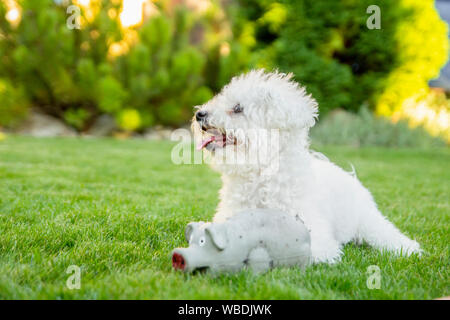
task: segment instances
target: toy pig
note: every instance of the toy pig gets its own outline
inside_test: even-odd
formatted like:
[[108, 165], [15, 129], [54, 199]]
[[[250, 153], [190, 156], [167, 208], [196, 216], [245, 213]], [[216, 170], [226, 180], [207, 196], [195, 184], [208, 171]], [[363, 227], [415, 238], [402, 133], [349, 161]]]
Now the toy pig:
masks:
[[186, 226], [185, 237], [189, 244], [189, 248], [175, 248], [172, 253], [172, 264], [175, 269], [190, 272], [200, 269], [207, 269], [218, 272], [235, 272], [245, 268], [249, 268], [257, 272], [262, 272], [274, 267], [285, 266], [298, 266], [302, 267], [310, 263], [311, 254], [310, 245], [310, 235], [300, 218], [277, 210], [267, 209], [249, 209], [238, 213], [224, 222], [218, 223], [191, 222]]

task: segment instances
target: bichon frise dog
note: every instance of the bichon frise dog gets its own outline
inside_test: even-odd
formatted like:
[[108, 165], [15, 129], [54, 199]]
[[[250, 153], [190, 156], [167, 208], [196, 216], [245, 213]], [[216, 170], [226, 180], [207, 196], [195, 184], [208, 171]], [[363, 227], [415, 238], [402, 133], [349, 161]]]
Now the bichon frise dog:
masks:
[[[419, 244], [403, 234], [380, 213], [371, 194], [354, 175], [345, 171], [329, 161], [324, 156], [309, 149], [309, 130], [315, 123], [318, 113], [317, 103], [304, 89], [291, 79], [293, 75], [276, 72], [267, 73], [263, 70], [256, 70], [234, 78], [217, 96], [198, 108], [193, 120], [193, 132], [202, 137], [198, 149], [205, 149], [210, 156], [212, 167], [222, 174], [223, 187], [220, 191], [220, 203], [213, 221], [223, 221], [241, 209], [264, 208], [279, 209], [301, 218], [310, 231], [312, 256], [315, 262], [336, 262], [340, 260], [343, 245], [351, 241], [365, 242], [379, 249], [384, 249], [407, 255], [421, 252]], [[277, 142], [269, 145], [268, 140]]]

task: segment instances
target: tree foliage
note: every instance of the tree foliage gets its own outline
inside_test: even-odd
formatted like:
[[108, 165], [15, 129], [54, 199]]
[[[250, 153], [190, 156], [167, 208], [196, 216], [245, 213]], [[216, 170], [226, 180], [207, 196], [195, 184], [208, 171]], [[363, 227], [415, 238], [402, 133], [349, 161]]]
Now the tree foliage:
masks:
[[[364, 104], [381, 114], [389, 115], [397, 111], [404, 101], [414, 95], [426, 95], [428, 80], [437, 76], [440, 68], [448, 58], [447, 26], [438, 16], [432, 0], [343, 0], [339, 1], [323, 0], [239, 0], [234, 2], [210, 1], [206, 9], [187, 7], [198, 2], [163, 0], [153, 2], [155, 12], [139, 26], [123, 27], [120, 22], [121, 0], [90, 0], [90, 6], [81, 6], [80, 29], [72, 29], [67, 26], [67, 7], [79, 1], [59, 0], [18, 0], [22, 16], [18, 24], [7, 21], [8, 1], [0, 1], [0, 126], [12, 126], [24, 117], [29, 106], [36, 106], [45, 112], [60, 118], [79, 130], [86, 130], [100, 114], [112, 114], [124, 130], [138, 130], [156, 123], [175, 126], [185, 123], [192, 116], [192, 106], [205, 102], [235, 75], [249, 68], [264, 67], [294, 73], [296, 77], [319, 102], [322, 115], [334, 108], [357, 110]], [[369, 29], [366, 24], [370, 14], [365, 12], [370, 5], [377, 5], [381, 11], [381, 29]]]
[[[413, 95], [427, 90], [427, 82], [438, 75], [440, 69], [448, 58], [448, 44], [447, 25], [440, 18], [434, 6], [434, 0], [401, 0], [397, 1], [385, 0], [343, 0], [339, 1], [317, 0], [290, 0], [272, 1], [240, 0], [241, 17], [235, 25], [235, 31], [243, 33], [249, 28], [254, 39], [254, 58], [250, 63], [250, 67], [278, 68], [286, 72], [293, 72], [298, 80], [318, 99], [322, 114], [334, 108], [357, 110], [363, 105], [367, 105], [382, 114], [389, 115], [401, 106], [402, 102]], [[372, 13], [367, 13], [367, 8], [372, 5], [377, 5], [380, 9], [380, 29], [368, 29], [367, 22]]]
[[[192, 116], [192, 106], [205, 102], [212, 96], [212, 91], [220, 86], [219, 82], [228, 81], [231, 76], [226, 55], [220, 53], [220, 48], [223, 44], [232, 45], [231, 33], [222, 8], [215, 2], [203, 13], [181, 5], [174, 6], [172, 1], [157, 1], [153, 16], [148, 17], [140, 26], [124, 28], [120, 23], [121, 1], [91, 0], [89, 7], [81, 7], [80, 29], [71, 29], [66, 24], [68, 17], [67, 8], [77, 2], [45, 0], [41, 1], [21, 0], [20, 5], [22, 17], [18, 25], [14, 26], [5, 18], [7, 9], [5, 0], [0, 2], [0, 77], [3, 97], [7, 89], [10, 95], [22, 98], [10, 102], [15, 106], [3, 105], [1, 110], [9, 110], [10, 116], [0, 118], [0, 125], [13, 125], [12, 119], [21, 116], [29, 104], [39, 107], [42, 111], [61, 118], [80, 130], [86, 129], [99, 114], [112, 114], [125, 130], [135, 130], [157, 123], [176, 126], [185, 123]], [[235, 69], [242, 69], [242, 65], [235, 65]]]

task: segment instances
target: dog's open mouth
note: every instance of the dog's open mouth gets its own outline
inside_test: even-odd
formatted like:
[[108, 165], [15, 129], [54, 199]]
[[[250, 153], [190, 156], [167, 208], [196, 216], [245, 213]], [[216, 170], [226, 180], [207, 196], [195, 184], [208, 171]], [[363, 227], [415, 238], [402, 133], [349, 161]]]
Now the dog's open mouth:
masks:
[[201, 150], [201, 149], [205, 148], [210, 151], [214, 151], [217, 148], [223, 148], [227, 145], [236, 145], [236, 139], [232, 133], [214, 128], [209, 128], [206, 130], [202, 129], [204, 137], [201, 142], [197, 146], [197, 150]]

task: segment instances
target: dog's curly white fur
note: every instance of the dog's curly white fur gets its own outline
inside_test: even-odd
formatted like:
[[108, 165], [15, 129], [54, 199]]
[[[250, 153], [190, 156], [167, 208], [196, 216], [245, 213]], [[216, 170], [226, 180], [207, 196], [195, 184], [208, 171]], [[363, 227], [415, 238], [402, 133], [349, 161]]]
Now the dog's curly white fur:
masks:
[[278, 164], [277, 171], [272, 174], [262, 174], [263, 170], [272, 163], [237, 164], [219, 161], [218, 148], [232, 154], [242, 152], [242, 148], [248, 151], [257, 148], [251, 139], [233, 136], [233, 143], [225, 139], [218, 144], [211, 138], [200, 147], [208, 146], [212, 156], [212, 167], [222, 174], [223, 187], [220, 191], [220, 203], [214, 218], [215, 222], [222, 221], [243, 209], [264, 208], [279, 209], [301, 217], [310, 231], [312, 256], [315, 262], [336, 262], [340, 260], [343, 244], [353, 241], [360, 242], [364, 241], [379, 249], [384, 249], [407, 255], [421, 252], [419, 244], [403, 234], [380, 213], [371, 194], [355, 176], [343, 170], [319, 154], [309, 150], [309, 130], [315, 123], [318, 113], [317, 103], [305, 90], [292, 80], [292, 75], [275, 72], [268, 73], [263, 70], [254, 70], [246, 74], [236, 77], [216, 96], [208, 102], [199, 107], [193, 122], [193, 131], [204, 135], [207, 129], [215, 130], [216, 134], [226, 134], [235, 130], [264, 129], [279, 129], [279, 148], [274, 149], [273, 159], [277, 158]]

